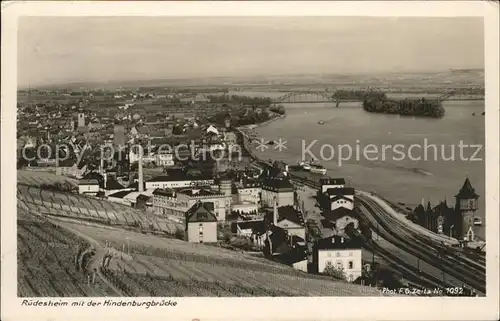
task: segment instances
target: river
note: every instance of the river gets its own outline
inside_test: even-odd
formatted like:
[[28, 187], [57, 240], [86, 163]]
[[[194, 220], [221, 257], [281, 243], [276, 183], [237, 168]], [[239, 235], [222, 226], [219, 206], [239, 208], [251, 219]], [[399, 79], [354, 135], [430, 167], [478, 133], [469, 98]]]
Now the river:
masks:
[[[480, 115], [484, 110], [484, 101], [451, 101], [443, 103], [446, 113], [442, 119], [436, 119], [367, 113], [360, 107], [360, 103], [341, 103], [340, 108], [334, 108], [334, 103], [292, 104], [284, 104], [287, 111], [286, 117], [256, 129], [257, 133], [267, 140], [284, 140], [286, 148], [279, 152], [277, 144], [255, 152], [260, 158], [282, 160], [290, 164], [296, 164], [309, 145], [318, 140], [309, 150], [328, 170], [327, 175], [333, 177], [343, 177], [354, 187], [368, 191], [373, 191], [395, 202], [403, 202], [414, 207], [424, 199], [425, 205], [429, 200], [433, 206], [445, 198], [449, 205], [454, 204], [455, 196], [467, 176], [480, 196], [478, 215], [483, 221], [483, 227], [479, 229], [478, 236], [484, 239], [485, 211], [485, 176], [484, 147], [472, 159], [477, 147], [464, 147], [462, 157], [460, 153], [460, 144], [485, 146], [485, 116]], [[351, 145], [352, 155], [349, 159], [339, 161], [340, 145]], [[349, 158], [348, 147], [342, 147], [342, 158]], [[397, 144], [403, 144], [398, 148], [404, 155], [390, 148]], [[363, 150], [371, 151], [375, 149], [379, 151], [363, 154]], [[280, 94], [272, 92], [268, 95], [274, 97]], [[449, 159], [454, 148], [454, 160]], [[255, 93], [237, 93], [248, 95], [258, 95]], [[423, 152], [427, 145], [427, 156]], [[306, 153], [306, 159], [310, 159], [310, 154]], [[414, 143], [419, 146], [410, 148]], [[357, 157], [356, 152], [357, 145], [359, 152]], [[383, 148], [387, 148], [384, 157]], [[317, 123], [322, 120], [323, 126]], [[375, 146], [367, 147], [370, 143]]]

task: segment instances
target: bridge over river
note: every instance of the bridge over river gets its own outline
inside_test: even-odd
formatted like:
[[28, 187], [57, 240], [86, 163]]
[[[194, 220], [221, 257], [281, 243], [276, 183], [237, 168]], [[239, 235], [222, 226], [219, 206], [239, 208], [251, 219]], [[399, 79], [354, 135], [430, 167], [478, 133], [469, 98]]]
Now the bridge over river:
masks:
[[[293, 92], [289, 92], [273, 100], [274, 105], [286, 103], [286, 104], [323, 103], [332, 103], [332, 105], [338, 108], [341, 102], [359, 102], [363, 100], [360, 98], [344, 99], [335, 97], [335, 93], [332, 91], [297, 91]], [[398, 99], [406, 97], [426, 97], [430, 99], [438, 99], [442, 101], [453, 100], [484, 100], [484, 95], [460, 95], [449, 92], [451, 93], [438, 94], [416, 93], [389, 93], [387, 94], [389, 98], [394, 98]]]

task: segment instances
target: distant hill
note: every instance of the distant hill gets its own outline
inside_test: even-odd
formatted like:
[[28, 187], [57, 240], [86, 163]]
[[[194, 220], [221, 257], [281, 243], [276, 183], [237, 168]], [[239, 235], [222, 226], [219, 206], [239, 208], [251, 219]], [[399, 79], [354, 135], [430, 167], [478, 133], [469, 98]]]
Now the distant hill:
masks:
[[465, 85], [484, 85], [484, 69], [452, 69], [439, 72], [396, 72], [361, 74], [337, 74], [333, 73], [315, 74], [263, 75], [256, 76], [234, 77], [209, 77], [158, 79], [102, 82], [78, 82], [54, 85], [41, 86], [37, 88], [44, 89], [65, 88], [69, 89], [88, 88], [99, 88], [108, 89], [122, 87], [128, 88], [145, 87], [206, 87], [213, 86], [228, 87], [292, 85], [361, 85], [365, 86], [388, 85], [394, 86], [407, 84], [418, 85], [452, 84]]

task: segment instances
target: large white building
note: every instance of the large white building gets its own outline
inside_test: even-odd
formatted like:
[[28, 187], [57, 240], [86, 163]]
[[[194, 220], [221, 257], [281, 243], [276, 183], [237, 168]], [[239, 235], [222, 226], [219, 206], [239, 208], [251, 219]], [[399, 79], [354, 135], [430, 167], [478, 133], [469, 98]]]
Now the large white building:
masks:
[[262, 182], [261, 201], [263, 206], [271, 207], [274, 206], [274, 202], [277, 201], [278, 207], [287, 206], [293, 206], [295, 202], [294, 201], [294, 186], [290, 181], [287, 176], [282, 173], [274, 178], [264, 180], [263, 184]]
[[172, 217], [182, 221], [186, 212], [195, 204], [200, 201], [209, 205], [211, 210], [216, 217], [218, 221], [225, 221], [226, 217], [230, 212], [231, 208], [231, 195], [226, 195], [221, 192], [211, 190], [207, 188], [181, 188], [177, 189], [156, 189], [153, 193], [153, 209], [155, 213]]
[[238, 202], [242, 203], [249, 202], [247, 203], [259, 204], [261, 200], [262, 189], [259, 182], [252, 180], [248, 180], [244, 179], [236, 185], [238, 193]]
[[319, 240], [315, 245], [313, 251], [313, 261], [318, 273], [323, 273], [328, 265], [336, 269], [343, 271], [348, 281], [352, 282], [362, 275], [362, 248], [354, 244], [348, 239], [342, 236], [335, 235], [330, 237]]
[[193, 176], [185, 174], [186, 175], [178, 175], [158, 176], [153, 178], [146, 182], [146, 189], [154, 189], [161, 188], [159, 189], [176, 188], [183, 188], [203, 186], [210, 186], [214, 184], [214, 179], [209, 176]]

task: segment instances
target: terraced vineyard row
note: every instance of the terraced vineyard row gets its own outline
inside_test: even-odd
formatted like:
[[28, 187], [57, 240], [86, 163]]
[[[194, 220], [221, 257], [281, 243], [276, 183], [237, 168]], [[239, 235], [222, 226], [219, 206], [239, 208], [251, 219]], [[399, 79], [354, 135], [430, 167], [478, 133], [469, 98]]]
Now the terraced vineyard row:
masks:
[[64, 223], [69, 226], [99, 241], [103, 245], [107, 242], [116, 249], [121, 249], [125, 246], [131, 253], [185, 261], [195, 261], [203, 263], [231, 265], [248, 269], [259, 270], [272, 270], [282, 272], [294, 273], [298, 275], [305, 274], [295, 270], [288, 266], [276, 263], [262, 258], [254, 257], [249, 254], [201, 244], [190, 243], [175, 239], [157, 237], [153, 235], [149, 235], [128, 231], [125, 236], [123, 230], [92, 226], [88, 226], [71, 223]]
[[75, 261], [78, 246], [83, 247], [88, 246], [84, 242], [49, 222], [45, 222], [38, 219], [33, 220], [29, 219], [30, 214], [25, 212], [22, 208], [18, 208], [19, 213], [17, 238], [18, 242], [18, 297], [64, 297], [87, 296], [100, 296], [113, 295], [112, 291], [99, 282], [89, 286], [86, 275], [81, 271], [77, 271]]
[[330, 279], [321, 280], [269, 272], [247, 270], [243, 268], [234, 268], [228, 266], [186, 261], [164, 259], [159, 257], [134, 255], [132, 260], [124, 260], [116, 259], [105, 272], [117, 286], [122, 288], [124, 292], [134, 296], [165, 296], [182, 294], [184, 296], [341, 296], [355, 296], [364, 294], [379, 295], [377, 290], [340, 282], [334, 282]]
[[20, 184], [27, 184], [33, 186], [39, 187], [45, 184], [63, 183], [65, 182], [69, 183], [77, 188], [78, 186], [78, 180], [74, 179], [63, 176], [58, 176], [53, 173], [37, 171], [21, 170], [17, 170], [17, 182]]
[[[155, 293], [159, 295], [174, 295], [162, 287], [169, 286], [177, 287], [212, 284], [221, 284], [235, 289], [242, 287], [247, 290], [233, 290], [242, 295], [252, 295], [251, 291], [267, 296], [271, 295], [308, 296], [328, 296], [343, 295], [347, 296], [366, 295], [380, 295], [378, 290], [357, 285], [334, 281], [330, 278], [303, 273], [287, 266], [263, 259], [253, 258], [247, 254], [225, 250], [200, 244], [191, 244], [179, 240], [162, 238], [154, 236], [131, 232], [124, 233], [118, 230], [84, 226], [70, 223], [70, 227], [79, 231], [113, 248], [130, 252], [132, 259], [113, 258], [107, 272], [116, 278], [115, 283], [117, 287], [128, 284], [134, 289], [123, 292], [132, 291], [132, 295], [151, 295]], [[193, 290], [186, 295], [198, 295], [199, 291]], [[217, 296], [217, 290], [209, 296]]]
[[182, 225], [162, 217], [136, 210], [132, 208], [98, 199], [89, 198], [69, 193], [56, 192], [23, 185], [18, 185], [17, 190], [18, 200], [23, 206], [27, 207], [32, 211], [48, 215], [66, 217], [82, 220], [98, 222], [110, 225], [120, 225], [136, 227], [144, 230], [161, 232], [172, 235], [179, 229], [183, 229]]

